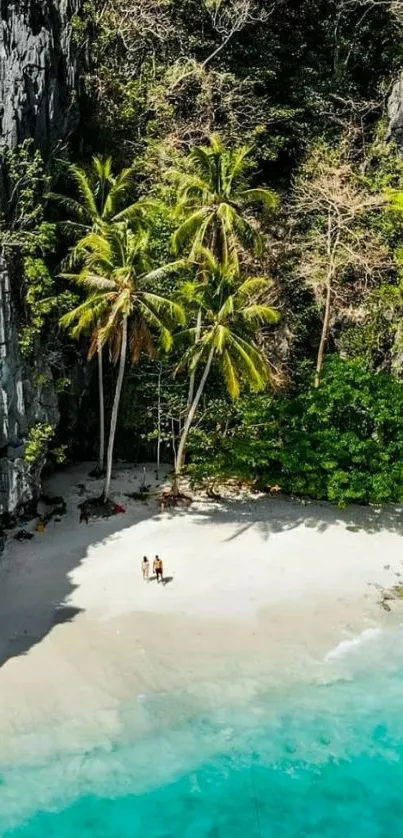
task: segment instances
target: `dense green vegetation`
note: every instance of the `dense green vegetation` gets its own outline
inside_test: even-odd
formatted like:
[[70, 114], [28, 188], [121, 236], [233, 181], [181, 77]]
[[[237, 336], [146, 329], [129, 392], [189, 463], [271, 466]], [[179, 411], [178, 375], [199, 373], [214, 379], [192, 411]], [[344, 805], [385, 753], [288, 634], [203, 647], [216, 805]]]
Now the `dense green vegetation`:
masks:
[[[403, 62], [403, 30], [399, 3], [373, 0], [305, 0], [296, 6], [283, 0], [106, 0], [86, 3], [75, 21], [75, 47], [82, 58], [81, 129], [69, 148], [55, 149], [47, 160], [28, 142], [3, 159], [8, 200], [4, 202], [0, 235], [13, 264], [21, 309], [21, 350], [29, 356], [41, 340], [66, 409], [78, 358], [88, 357], [92, 376], [85, 382], [86, 434], [79, 447], [62, 422], [54, 445], [66, 445], [72, 453], [97, 455], [108, 495], [114, 454], [171, 461], [177, 490], [186, 464], [192, 479], [238, 477], [263, 487], [342, 503], [403, 500], [403, 409], [402, 388], [403, 348], [403, 173], [401, 153], [387, 132], [386, 95]], [[98, 389], [99, 411], [92, 409]]]

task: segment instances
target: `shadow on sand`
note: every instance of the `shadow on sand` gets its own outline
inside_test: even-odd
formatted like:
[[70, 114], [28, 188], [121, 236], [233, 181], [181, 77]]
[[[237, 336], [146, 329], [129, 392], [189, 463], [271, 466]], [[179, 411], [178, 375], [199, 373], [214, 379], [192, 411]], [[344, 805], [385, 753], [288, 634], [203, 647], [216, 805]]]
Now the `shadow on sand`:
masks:
[[[302, 526], [321, 533], [333, 526], [341, 526], [350, 532], [374, 534], [387, 530], [403, 537], [403, 506], [393, 506], [374, 507], [366, 506], [350, 506], [342, 510], [327, 502], [318, 502], [274, 496], [270, 497], [256, 497], [252, 502], [250, 499], [224, 500], [212, 506], [208, 505], [204, 511], [201, 507], [197, 511], [198, 523], [208, 525], [213, 522], [220, 524], [235, 524], [234, 533], [225, 539], [230, 542], [248, 531], [252, 527], [260, 533], [262, 539], [267, 540], [274, 534], [289, 531]], [[189, 510], [183, 513], [177, 512], [176, 514], [191, 514], [197, 510]]]
[[[50, 523], [44, 534], [37, 534], [33, 540], [21, 543], [9, 539], [4, 555], [0, 559], [0, 667], [13, 657], [25, 654], [45, 637], [55, 626], [72, 621], [80, 613], [80, 609], [67, 605], [76, 586], [71, 582], [71, 574], [85, 559], [89, 548], [105, 541], [110, 537], [152, 516], [154, 510], [139, 503], [135, 510], [105, 519], [97, 519], [95, 523], [80, 524], [76, 503], [71, 507], [60, 523]], [[69, 538], [74, 530], [73, 546], [69, 549]], [[61, 549], [57, 552], [58, 536]]]
[[[174, 580], [174, 576], [164, 576], [161, 581], [163, 586], [165, 586], [169, 584]], [[151, 582], [157, 582], [157, 575], [152, 575], [154, 576], [150, 576], [148, 581]]]
[[[403, 518], [402, 507], [376, 507], [352, 506], [342, 511], [328, 503], [319, 503], [275, 497], [202, 503], [187, 509], [172, 509], [161, 515], [152, 502], [148, 507], [140, 502], [123, 514], [97, 521], [95, 527], [78, 524], [77, 505], [71, 505], [63, 521], [50, 525], [59, 529], [62, 548], [58, 556], [56, 531], [48, 541], [45, 534], [21, 545], [10, 540], [4, 556], [0, 561], [0, 666], [13, 657], [25, 654], [48, 634], [54, 626], [71, 621], [80, 611], [67, 605], [75, 587], [71, 581], [71, 573], [85, 559], [89, 547], [127, 528], [133, 528], [148, 518], [154, 518], [156, 522], [179, 517], [192, 517], [196, 526], [228, 524], [234, 525], [234, 531], [229, 537], [226, 531], [225, 540], [231, 542], [253, 527], [265, 541], [273, 534], [288, 531], [303, 526], [322, 533], [335, 524], [350, 531], [374, 534], [384, 530], [403, 536]], [[67, 546], [72, 530], [75, 537], [70, 551]], [[169, 585], [174, 577], [164, 577], [164, 585]], [[216, 536], [220, 540], [219, 528]]]

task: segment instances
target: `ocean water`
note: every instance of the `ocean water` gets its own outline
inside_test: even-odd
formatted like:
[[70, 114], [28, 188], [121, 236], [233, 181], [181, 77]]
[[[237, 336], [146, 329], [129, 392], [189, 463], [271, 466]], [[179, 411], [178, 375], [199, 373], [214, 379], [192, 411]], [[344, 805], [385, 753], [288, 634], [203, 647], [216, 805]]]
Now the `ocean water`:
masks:
[[[271, 686], [263, 681], [245, 694], [245, 700], [230, 704], [224, 699], [208, 704], [207, 712], [185, 713], [181, 721], [181, 695], [145, 696], [141, 698], [150, 715], [159, 717], [161, 724], [141, 737], [131, 734], [129, 705], [123, 709], [121, 735], [117, 741], [79, 753], [59, 753], [37, 765], [34, 758], [19, 766], [0, 764], [0, 835], [4, 838], [204, 838], [314, 838], [391, 838], [403, 832], [403, 630], [399, 628], [382, 632], [367, 632], [358, 638], [339, 644], [313, 672], [311, 682], [298, 683], [286, 677]], [[164, 726], [164, 714], [168, 707], [176, 723]]]

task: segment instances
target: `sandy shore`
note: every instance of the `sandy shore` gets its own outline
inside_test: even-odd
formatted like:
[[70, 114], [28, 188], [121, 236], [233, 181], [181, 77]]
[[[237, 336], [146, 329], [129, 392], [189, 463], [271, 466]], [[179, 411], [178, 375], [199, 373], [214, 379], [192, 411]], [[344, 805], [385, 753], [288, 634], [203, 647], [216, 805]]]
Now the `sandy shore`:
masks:
[[[288, 677], [303, 678], [308, 663], [323, 670], [323, 661], [330, 660], [335, 646], [373, 628], [390, 624], [397, 615], [384, 613], [379, 606], [379, 587], [390, 587], [399, 582], [403, 569], [402, 537], [403, 521], [401, 509], [352, 509], [340, 512], [328, 505], [304, 504], [279, 498], [231, 499], [217, 504], [201, 502], [187, 510], [160, 514], [153, 500], [147, 505], [126, 498], [139, 487], [142, 470], [120, 469], [113, 483], [113, 495], [127, 506], [126, 514], [79, 525], [77, 506], [84, 494], [95, 496], [100, 484], [88, 478], [89, 466], [80, 466], [54, 476], [45, 488], [50, 493], [63, 495], [69, 507], [60, 522], [51, 522], [44, 532], [21, 544], [10, 538], [0, 562], [0, 733], [3, 760], [31, 758], [33, 750], [45, 759], [49, 747], [80, 749], [86, 736], [106, 744], [122, 731], [122, 706], [137, 700], [133, 729], [142, 732], [151, 722], [142, 705], [143, 695], [180, 691], [188, 696], [190, 707], [217, 700], [224, 688], [233, 699], [255, 691], [263, 676], [281, 680], [287, 667]], [[168, 584], [144, 583], [141, 576], [141, 556], [162, 555]], [[147, 473], [147, 483], [156, 483], [151, 467]]]

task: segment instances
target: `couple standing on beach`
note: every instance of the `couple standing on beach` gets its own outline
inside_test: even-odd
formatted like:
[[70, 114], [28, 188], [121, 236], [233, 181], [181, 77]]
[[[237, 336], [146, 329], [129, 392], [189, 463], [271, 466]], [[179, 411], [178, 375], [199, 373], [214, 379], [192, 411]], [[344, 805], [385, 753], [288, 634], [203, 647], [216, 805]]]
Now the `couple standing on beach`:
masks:
[[[163, 564], [162, 560], [157, 554], [154, 559], [153, 566], [153, 572], [155, 575], [158, 583], [163, 581]], [[149, 577], [150, 563], [147, 556], [143, 556], [142, 567], [143, 580], [149, 582]]]

